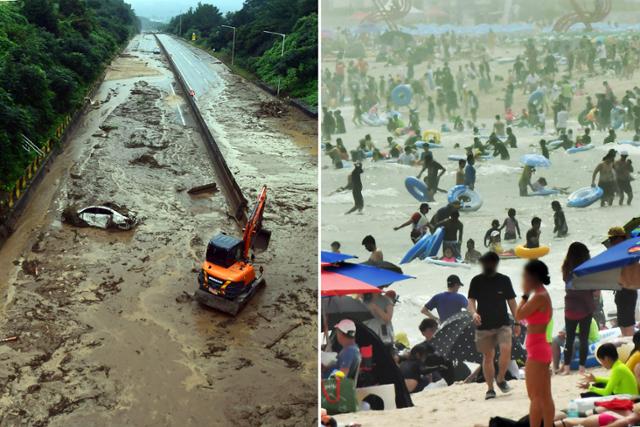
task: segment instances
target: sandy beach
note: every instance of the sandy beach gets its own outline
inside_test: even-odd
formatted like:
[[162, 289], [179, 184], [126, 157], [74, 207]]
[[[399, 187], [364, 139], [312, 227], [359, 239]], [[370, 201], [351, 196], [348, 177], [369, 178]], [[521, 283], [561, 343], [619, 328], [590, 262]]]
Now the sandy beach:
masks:
[[[372, 426], [395, 425], [406, 427], [419, 426], [448, 427], [468, 427], [476, 425], [488, 425], [490, 417], [499, 416], [518, 420], [527, 414], [529, 402], [526, 392], [524, 381], [510, 381], [513, 391], [506, 395], [498, 394], [497, 398], [491, 401], [484, 401], [485, 384], [463, 384], [432, 390], [427, 390], [412, 395], [412, 399], [415, 406], [410, 408], [382, 411], [371, 411], [340, 415], [335, 417], [340, 424], [347, 423], [359, 423], [363, 426]], [[557, 410], [566, 409], [569, 402], [577, 397], [580, 391], [577, 385], [580, 379], [580, 375], [575, 374], [568, 376], [553, 376], [552, 381], [552, 390]], [[596, 369], [593, 373], [604, 373], [604, 369]]]

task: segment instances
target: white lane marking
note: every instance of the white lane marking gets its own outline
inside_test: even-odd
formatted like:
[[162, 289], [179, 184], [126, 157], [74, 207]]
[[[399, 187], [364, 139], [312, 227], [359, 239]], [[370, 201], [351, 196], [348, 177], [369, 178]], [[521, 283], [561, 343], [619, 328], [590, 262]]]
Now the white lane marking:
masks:
[[[180, 105], [177, 105], [178, 112], [183, 126], [186, 126], [186, 124]], [[173, 83], [170, 84], [170, 85], [172, 92], [175, 97], [176, 93], [173, 86]]]
[[178, 105], [177, 107], [181, 121], [184, 127], [185, 125], [186, 127], [186, 123], [183, 114], [181, 110], [181, 107]]
[[[179, 66], [174, 60], [176, 67], [183, 78], [189, 89], [189, 90], [194, 92], [193, 98], [197, 101], [198, 99], [196, 95], [192, 85], [189, 82], [187, 78], [185, 73], [181, 71]], [[193, 65], [185, 56], [182, 52], [178, 51], [191, 65]], [[186, 96], [191, 96], [188, 94], [186, 94]]]

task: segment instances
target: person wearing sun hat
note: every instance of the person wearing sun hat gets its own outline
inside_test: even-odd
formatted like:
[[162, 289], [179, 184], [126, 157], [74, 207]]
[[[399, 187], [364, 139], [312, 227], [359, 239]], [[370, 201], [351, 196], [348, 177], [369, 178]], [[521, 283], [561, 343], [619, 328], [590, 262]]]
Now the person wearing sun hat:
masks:
[[356, 335], [356, 325], [351, 319], [343, 319], [334, 326], [335, 335], [338, 343], [342, 348], [338, 354], [334, 365], [327, 367], [323, 367], [323, 378], [328, 378], [335, 370], [343, 372], [346, 377], [350, 378], [354, 378], [357, 372], [361, 359], [360, 351], [355, 339]]
[[632, 178], [631, 175], [634, 171], [631, 160], [628, 157], [628, 153], [625, 149], [619, 152], [621, 158], [614, 163], [614, 167], [618, 189], [619, 199], [619, 204], [623, 206], [625, 195], [627, 196], [627, 205], [630, 205], [633, 198], [633, 193], [631, 183]]

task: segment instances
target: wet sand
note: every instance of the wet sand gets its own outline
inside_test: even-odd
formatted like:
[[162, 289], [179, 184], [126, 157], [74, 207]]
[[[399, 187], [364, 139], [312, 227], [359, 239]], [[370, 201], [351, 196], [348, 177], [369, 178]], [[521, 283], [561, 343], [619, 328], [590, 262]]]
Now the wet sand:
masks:
[[[170, 90], [173, 77], [162, 57], [152, 53], [156, 43], [149, 35], [135, 37], [123, 57], [117, 59], [94, 101], [106, 101], [89, 112], [39, 188], [13, 236], [0, 251], [2, 291], [7, 295], [0, 337], [17, 335], [19, 340], [0, 346], [0, 409], [3, 425], [261, 425], [300, 425], [315, 419], [315, 336], [316, 284], [315, 184], [308, 174], [292, 185], [285, 184], [290, 176], [276, 175], [283, 181], [267, 180], [271, 187], [264, 224], [273, 231], [271, 250], [258, 256], [255, 263], [265, 266], [267, 285], [236, 319], [199, 306], [191, 297], [207, 240], [218, 232], [237, 233], [236, 224], [226, 217], [224, 198], [220, 192], [192, 198], [185, 190], [216, 180], [203, 144], [181, 99]], [[113, 232], [61, 224], [60, 213], [68, 205], [84, 206], [115, 201], [143, 219], [133, 232]], [[284, 170], [295, 171], [316, 160], [281, 135], [278, 146], [294, 153], [278, 165], [261, 165], [251, 175], [228, 159], [251, 203], [263, 179]], [[277, 120], [261, 122], [251, 138], [279, 134]], [[239, 103], [224, 106], [238, 120], [250, 112]], [[37, 275], [29, 274], [21, 268], [29, 260], [38, 266]], [[274, 344], [281, 333], [299, 322], [299, 327]], [[176, 107], [181, 106], [187, 125], [183, 126]], [[304, 244], [291, 238], [302, 235]]]

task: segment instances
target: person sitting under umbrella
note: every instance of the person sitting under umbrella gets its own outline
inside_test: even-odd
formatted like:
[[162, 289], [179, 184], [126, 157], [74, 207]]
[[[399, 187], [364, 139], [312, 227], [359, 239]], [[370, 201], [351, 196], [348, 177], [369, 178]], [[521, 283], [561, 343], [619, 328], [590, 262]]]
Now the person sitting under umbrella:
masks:
[[347, 378], [355, 378], [358, 371], [361, 360], [360, 350], [355, 340], [356, 330], [356, 325], [351, 319], [344, 319], [334, 326], [336, 333], [337, 340], [342, 348], [338, 354], [335, 363], [328, 366], [322, 366], [322, 372], [323, 378], [327, 378], [336, 370], [342, 371]]
[[438, 323], [435, 319], [427, 318], [422, 320], [419, 326], [419, 330], [424, 338], [424, 342], [427, 343], [432, 339], [438, 328]]

